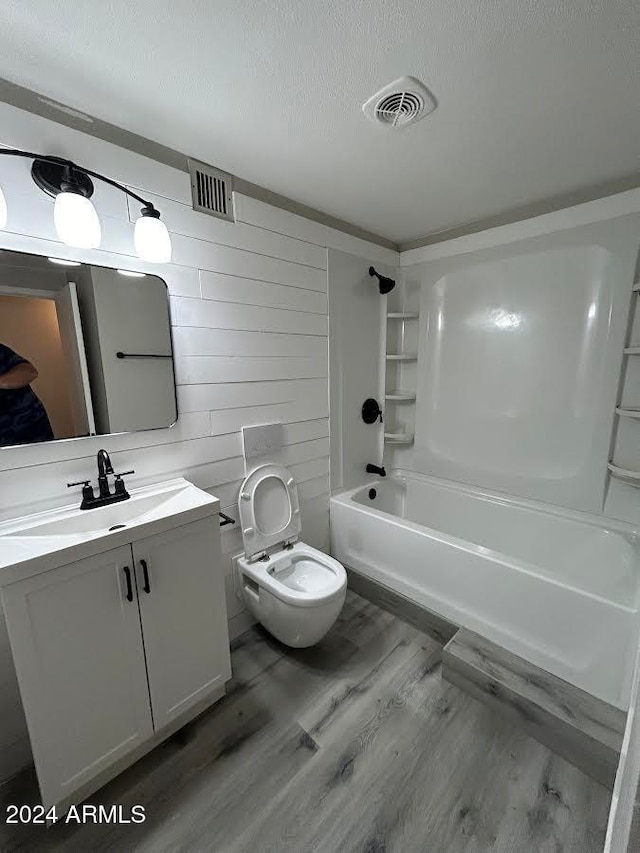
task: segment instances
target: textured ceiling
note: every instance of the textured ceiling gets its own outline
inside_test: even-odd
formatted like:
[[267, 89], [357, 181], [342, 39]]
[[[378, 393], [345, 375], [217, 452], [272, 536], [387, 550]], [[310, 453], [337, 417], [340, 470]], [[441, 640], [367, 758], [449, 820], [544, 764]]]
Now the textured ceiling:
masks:
[[[280, 0], [83, 0], [3, 0], [0, 36], [0, 76], [226, 170], [310, 206], [401, 242], [640, 172], [640, 3], [636, 0]], [[405, 73], [419, 77], [437, 97], [438, 109], [428, 118], [400, 132], [391, 132], [368, 123], [360, 106], [378, 88]]]

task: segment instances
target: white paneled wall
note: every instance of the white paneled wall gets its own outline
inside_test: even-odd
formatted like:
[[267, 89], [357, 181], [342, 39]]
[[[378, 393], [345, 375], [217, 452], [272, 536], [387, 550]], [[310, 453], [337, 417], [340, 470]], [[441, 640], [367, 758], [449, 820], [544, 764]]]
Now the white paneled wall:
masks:
[[[179, 420], [173, 428], [0, 451], [0, 519], [70, 502], [65, 483], [95, 474], [95, 453], [105, 446], [120, 470], [134, 468], [133, 486], [181, 475], [220, 498], [222, 510], [235, 517], [238, 488], [244, 475], [240, 429], [245, 424], [281, 421], [284, 427], [284, 458], [299, 484], [304, 541], [323, 549], [328, 548], [329, 443], [327, 247], [334, 247], [362, 255], [366, 262], [398, 263], [398, 254], [242, 196], [236, 198], [236, 225], [191, 211], [188, 175], [7, 105], [0, 104], [0, 144], [65, 156], [137, 189], [158, 206], [171, 232], [174, 250], [173, 263], [156, 269], [135, 259], [133, 247], [133, 222], [139, 213], [138, 206], [113, 189], [97, 184], [94, 200], [103, 225], [103, 249], [96, 251], [71, 250], [57, 242], [52, 219], [53, 202], [38, 191], [29, 176], [29, 161], [0, 157], [0, 181], [9, 202], [8, 230], [0, 233], [0, 247], [158, 273], [168, 282], [176, 362]], [[30, 752], [4, 625], [0, 617], [0, 781], [29, 760]], [[224, 527], [222, 541], [226, 558], [228, 611], [232, 636], [243, 630], [249, 620], [232, 591], [230, 555], [242, 549], [238, 528]]]

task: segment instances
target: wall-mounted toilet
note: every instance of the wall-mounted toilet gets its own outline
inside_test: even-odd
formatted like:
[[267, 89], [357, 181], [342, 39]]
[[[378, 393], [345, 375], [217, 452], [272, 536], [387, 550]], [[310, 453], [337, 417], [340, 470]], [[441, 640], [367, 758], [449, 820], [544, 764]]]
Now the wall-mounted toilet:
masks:
[[283, 643], [292, 647], [306, 647], [317, 643], [336, 621], [345, 600], [347, 580], [344, 568], [337, 560], [297, 540], [301, 529], [300, 512], [296, 483], [290, 472], [280, 465], [268, 464], [257, 468], [246, 477], [240, 490], [238, 507], [244, 545], [244, 554], [234, 559], [236, 588], [248, 609], [267, 630]]

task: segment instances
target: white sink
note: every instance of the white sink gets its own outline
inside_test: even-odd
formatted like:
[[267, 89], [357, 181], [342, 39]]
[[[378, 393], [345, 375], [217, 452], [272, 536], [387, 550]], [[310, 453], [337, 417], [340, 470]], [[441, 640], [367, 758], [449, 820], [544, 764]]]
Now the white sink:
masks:
[[30, 573], [54, 567], [57, 563], [68, 562], [168, 529], [202, 518], [215, 515], [219, 506], [218, 500], [182, 478], [131, 491], [131, 496], [128, 500], [102, 507], [86, 510], [74, 506], [23, 517], [0, 525], [0, 570], [14, 569], [14, 571], [0, 571], [0, 587]]
[[119, 503], [82, 511], [74, 510], [49, 521], [37, 520], [6, 534], [11, 537], [41, 537], [79, 535], [97, 535], [110, 532], [112, 527], [138, 524], [142, 518], [158, 513], [165, 514], [170, 508], [167, 504], [175, 503], [177, 498], [182, 497], [181, 493], [160, 493], [146, 495], [132, 494], [130, 499]]

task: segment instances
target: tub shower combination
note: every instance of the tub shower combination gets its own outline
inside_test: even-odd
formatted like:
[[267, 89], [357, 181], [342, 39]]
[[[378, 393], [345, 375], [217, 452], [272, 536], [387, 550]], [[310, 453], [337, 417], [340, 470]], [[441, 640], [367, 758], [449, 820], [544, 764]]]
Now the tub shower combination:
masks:
[[536, 665], [621, 708], [628, 707], [631, 676], [638, 638], [638, 577], [640, 534], [632, 525], [457, 485], [424, 475], [395, 471], [388, 477], [334, 496], [331, 500], [332, 553], [341, 563], [462, 627], [469, 628]]

